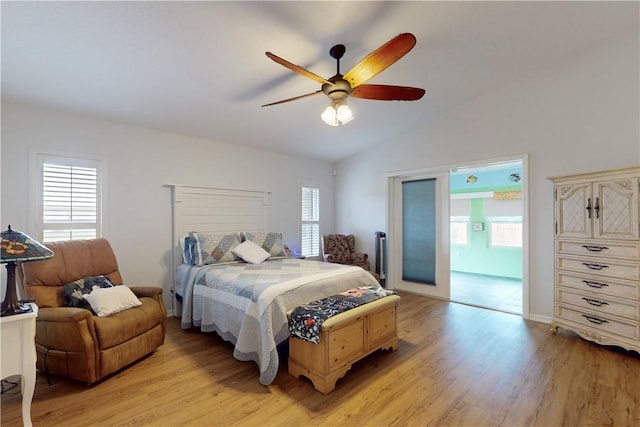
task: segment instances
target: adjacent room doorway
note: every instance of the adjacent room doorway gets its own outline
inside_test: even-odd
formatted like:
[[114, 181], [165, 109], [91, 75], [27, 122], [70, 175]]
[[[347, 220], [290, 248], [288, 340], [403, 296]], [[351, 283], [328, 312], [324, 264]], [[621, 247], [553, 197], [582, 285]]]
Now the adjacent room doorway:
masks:
[[523, 315], [523, 220], [524, 214], [522, 161], [515, 161], [452, 169], [450, 176], [450, 295], [451, 301]]
[[[387, 208], [388, 286], [395, 289], [521, 315], [528, 319], [528, 191], [527, 186], [528, 156], [521, 156], [488, 160], [472, 163], [389, 173], [387, 177]], [[411, 242], [414, 233], [423, 233], [428, 237]], [[419, 182], [435, 183], [423, 187]], [[424, 191], [433, 193], [424, 197]], [[424, 225], [418, 220], [425, 217]]]

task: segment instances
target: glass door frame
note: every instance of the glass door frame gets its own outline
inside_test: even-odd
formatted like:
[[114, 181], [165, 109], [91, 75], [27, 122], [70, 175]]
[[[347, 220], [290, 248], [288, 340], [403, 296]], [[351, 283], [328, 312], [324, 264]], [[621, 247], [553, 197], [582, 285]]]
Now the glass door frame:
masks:
[[[404, 170], [387, 173], [386, 203], [387, 217], [386, 215], [388, 275], [386, 286], [391, 289], [396, 289], [449, 300], [450, 296], [449, 279], [450, 275], [449, 230], [449, 171], [461, 168], [495, 163], [522, 161], [523, 223], [522, 274], [522, 317], [530, 320], [530, 304], [529, 291], [530, 274], [529, 255], [530, 249], [529, 226], [530, 219], [529, 210], [529, 162], [528, 153], [517, 155], [473, 161], [443, 166], [427, 167], [418, 169]], [[402, 241], [398, 242], [397, 236], [402, 236], [400, 227], [398, 235], [397, 218], [401, 218], [401, 185], [402, 179], [430, 176], [439, 176], [446, 173], [447, 189], [443, 199], [446, 211], [444, 224], [439, 223], [439, 229], [446, 228], [446, 238], [442, 245], [446, 247], [441, 260], [435, 262], [443, 262], [438, 271], [442, 272], [446, 271], [446, 289], [426, 295], [423, 290], [415, 286], [426, 287], [422, 285], [408, 286], [406, 290], [401, 283], [401, 268], [397, 268], [401, 259]]]
[[[444, 170], [428, 172], [419, 172], [410, 174], [404, 173], [389, 178], [387, 207], [389, 207], [389, 222], [387, 228], [392, 232], [387, 235], [388, 255], [388, 277], [387, 286], [391, 286], [395, 289], [448, 300], [450, 296], [450, 288], [449, 279], [450, 275], [449, 224], [449, 170]], [[408, 181], [422, 180], [424, 179], [436, 179], [436, 251], [435, 272], [436, 284], [433, 285], [402, 280], [402, 256], [403, 252], [402, 237], [402, 183]]]

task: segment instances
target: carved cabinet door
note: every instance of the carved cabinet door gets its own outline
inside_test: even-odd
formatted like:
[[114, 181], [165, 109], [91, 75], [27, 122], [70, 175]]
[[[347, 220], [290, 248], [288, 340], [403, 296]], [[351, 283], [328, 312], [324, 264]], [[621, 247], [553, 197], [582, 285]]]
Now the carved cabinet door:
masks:
[[580, 183], [578, 184], [557, 185], [555, 194], [556, 200], [555, 208], [556, 222], [556, 237], [582, 238], [593, 238], [592, 226], [593, 202], [591, 197], [592, 187], [591, 183]]
[[598, 238], [634, 240], [639, 238], [638, 213], [638, 178], [633, 178], [604, 181], [596, 181], [593, 185], [594, 210], [592, 215], [594, 220], [594, 237]]

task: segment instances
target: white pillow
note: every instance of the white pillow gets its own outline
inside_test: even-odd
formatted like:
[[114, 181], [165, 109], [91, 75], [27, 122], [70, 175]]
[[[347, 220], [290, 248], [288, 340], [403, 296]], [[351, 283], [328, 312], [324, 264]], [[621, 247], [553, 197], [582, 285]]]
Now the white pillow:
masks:
[[248, 241], [248, 240], [233, 248], [232, 251], [233, 253], [241, 258], [245, 261], [252, 264], [260, 264], [265, 260], [270, 257], [270, 253], [265, 250], [261, 247], [252, 241]]
[[110, 315], [142, 304], [132, 291], [125, 284], [106, 288], [96, 288], [88, 294], [83, 295], [83, 298], [88, 301], [95, 313], [100, 317], [105, 317]]

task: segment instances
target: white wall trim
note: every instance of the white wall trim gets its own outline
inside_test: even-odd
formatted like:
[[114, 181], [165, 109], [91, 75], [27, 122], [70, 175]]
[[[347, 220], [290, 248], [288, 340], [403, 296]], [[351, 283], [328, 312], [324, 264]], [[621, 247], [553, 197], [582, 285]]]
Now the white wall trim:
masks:
[[534, 321], [547, 324], [551, 324], [552, 323], [552, 319], [551, 317], [535, 314], [530, 314], [527, 320]]

